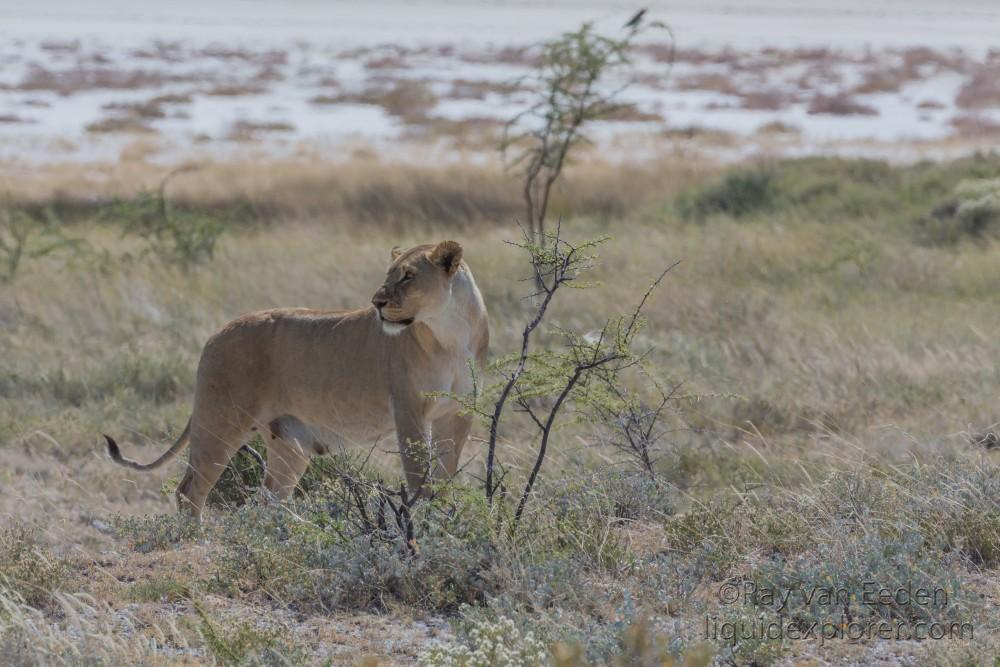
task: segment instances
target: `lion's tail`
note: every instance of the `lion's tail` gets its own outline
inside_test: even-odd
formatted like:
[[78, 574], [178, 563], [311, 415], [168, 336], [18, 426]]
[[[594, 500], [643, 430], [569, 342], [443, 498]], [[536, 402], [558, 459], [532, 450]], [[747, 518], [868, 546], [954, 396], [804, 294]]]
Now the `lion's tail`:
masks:
[[118, 464], [127, 467], [137, 470], [144, 471], [156, 469], [175, 458], [188, 444], [190, 440], [190, 433], [191, 423], [190, 418], [185, 429], [174, 444], [156, 460], [148, 464], [142, 464], [126, 458], [122, 456], [118, 444], [109, 436], [104, 434], [108, 447], [108, 452], [112, 460]]

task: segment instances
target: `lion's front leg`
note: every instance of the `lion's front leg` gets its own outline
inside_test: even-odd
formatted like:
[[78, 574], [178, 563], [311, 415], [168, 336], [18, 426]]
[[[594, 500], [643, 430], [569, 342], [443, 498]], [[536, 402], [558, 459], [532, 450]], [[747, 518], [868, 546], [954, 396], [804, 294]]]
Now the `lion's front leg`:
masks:
[[462, 451], [471, 431], [473, 420], [472, 415], [460, 415], [456, 414], [437, 419], [432, 423], [432, 433], [436, 463], [434, 470], [433, 478], [436, 482], [449, 480], [455, 476]]
[[401, 457], [408, 489], [412, 496], [421, 493], [426, 482], [432, 479], [433, 454], [431, 446], [431, 432], [430, 423], [423, 410], [405, 409], [395, 409], [393, 414]]

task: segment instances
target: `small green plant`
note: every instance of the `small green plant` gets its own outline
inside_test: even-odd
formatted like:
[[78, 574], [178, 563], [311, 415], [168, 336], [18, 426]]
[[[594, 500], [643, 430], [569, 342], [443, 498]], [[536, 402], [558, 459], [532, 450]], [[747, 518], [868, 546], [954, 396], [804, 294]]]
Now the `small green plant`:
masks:
[[471, 395], [456, 397], [468, 411], [481, 417], [489, 428], [485, 482], [485, 497], [491, 506], [502, 485], [504, 476], [496, 457], [500, 423], [511, 406], [527, 415], [537, 434], [537, 448], [534, 462], [521, 492], [510, 523], [512, 533], [522, 518], [537, 481], [560, 417], [567, 406], [573, 403], [593, 415], [596, 391], [605, 396], [607, 384], [617, 385], [625, 371], [640, 364], [643, 357], [632, 349], [637, 335], [643, 325], [642, 310], [652, 293], [676, 263], [664, 270], [642, 296], [632, 314], [608, 320], [599, 331], [582, 334], [566, 329], [557, 330], [563, 344], [559, 347], [536, 349], [533, 345], [535, 335], [556, 295], [564, 287], [584, 288], [588, 286], [580, 277], [598, 261], [594, 249], [606, 239], [598, 239], [574, 244], [563, 238], [561, 223], [545, 244], [537, 244], [527, 231], [523, 241], [517, 244], [529, 257], [538, 292], [534, 296], [538, 304], [522, 332], [520, 351], [498, 358], [489, 369], [500, 379], [485, 388], [476, 387]]
[[78, 253], [83, 245], [83, 241], [66, 235], [52, 212], [47, 210], [44, 221], [33, 214], [23, 210], [5, 208], [0, 211], [0, 282], [12, 282], [24, 261], [61, 253]]
[[169, 173], [154, 191], [142, 191], [133, 201], [119, 202], [111, 212], [112, 217], [125, 220], [124, 233], [141, 236], [147, 243], [146, 252], [150, 252], [162, 261], [185, 269], [212, 260], [219, 239], [229, 226], [230, 221], [220, 215], [201, 211], [176, 208], [170, 205], [166, 195], [167, 186], [174, 176], [192, 170], [182, 167]]
[[505, 125], [501, 151], [510, 168], [520, 168], [526, 225], [533, 243], [543, 247], [549, 239], [545, 225], [552, 189], [559, 180], [573, 147], [587, 141], [583, 127], [593, 121], [609, 117], [624, 107], [616, 100], [628, 85], [624, 71], [629, 63], [629, 52], [636, 37], [648, 28], [667, 28], [661, 22], [643, 22], [640, 14], [639, 20], [626, 26], [627, 33], [622, 37], [608, 37], [596, 33], [589, 22], [577, 29], [543, 45], [538, 60], [538, 70], [532, 79], [515, 84], [533, 90], [537, 101], [514, 117]]

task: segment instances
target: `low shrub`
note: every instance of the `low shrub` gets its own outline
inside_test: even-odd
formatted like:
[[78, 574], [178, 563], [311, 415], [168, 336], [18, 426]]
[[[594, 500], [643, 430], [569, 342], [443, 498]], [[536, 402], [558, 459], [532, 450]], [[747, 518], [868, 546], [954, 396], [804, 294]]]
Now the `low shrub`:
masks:
[[179, 513], [141, 517], [125, 517], [117, 516], [112, 518], [112, 524], [119, 539], [124, 539], [129, 549], [142, 553], [173, 548], [179, 544], [194, 539], [200, 532], [200, 527], [187, 516]]
[[530, 632], [523, 634], [513, 621], [505, 617], [501, 617], [494, 622], [483, 620], [471, 623], [463, 634], [463, 638], [439, 643], [424, 651], [417, 660], [420, 667], [540, 667], [548, 663], [549, 652], [547, 646]]
[[939, 464], [918, 469], [906, 482], [909, 495], [908, 508], [927, 543], [946, 553], [956, 552], [973, 565], [980, 568], [995, 568], [1000, 566], [1000, 478], [993, 466], [965, 464], [959, 465], [947, 465]]
[[[751, 578], [758, 591], [790, 592], [786, 600], [771, 600], [765, 596], [750, 597], [751, 603], [804, 624], [831, 624], [839, 628], [845, 624], [859, 624], [863, 629], [880, 621], [896, 621], [907, 624], [922, 622], [962, 622], [968, 620], [971, 600], [960, 588], [954, 562], [927, 553], [922, 535], [910, 530], [897, 539], [874, 534], [839, 534], [837, 540], [816, 551], [798, 557], [771, 559], [754, 570]], [[915, 591], [928, 591], [928, 598], [923, 601]], [[896, 595], [896, 591], [910, 591], [905, 595]]]
[[904, 167], [893, 166], [880, 160], [810, 157], [777, 161], [751, 166], [734, 167], [715, 180], [682, 193], [674, 202], [676, 211], [686, 220], [703, 221], [715, 215], [740, 219], [771, 215], [834, 222], [844, 220], [866, 219], [878, 224], [901, 225], [911, 230], [915, 223], [925, 239], [935, 242], [947, 241], [994, 226], [996, 179], [1000, 174], [1000, 158], [994, 155], [978, 155], [944, 164], [926, 162]]
[[965, 238], [980, 238], [986, 236], [996, 236], [1000, 230], [1000, 179], [970, 179], [962, 181], [956, 186], [951, 196], [934, 207], [929, 217], [922, 219], [923, 235], [925, 240], [935, 243], [954, 243]]
[[50, 603], [54, 593], [62, 589], [70, 579], [70, 570], [68, 565], [39, 543], [37, 530], [16, 522], [0, 529], [0, 589], [16, 596], [26, 604], [35, 607], [41, 607]]
[[774, 171], [767, 167], [757, 167], [731, 171], [723, 176], [721, 180], [688, 194], [683, 195], [678, 201], [679, 210], [684, 217], [699, 220], [703, 220], [714, 215], [725, 215], [737, 218], [772, 209], [776, 204], [778, 193]]

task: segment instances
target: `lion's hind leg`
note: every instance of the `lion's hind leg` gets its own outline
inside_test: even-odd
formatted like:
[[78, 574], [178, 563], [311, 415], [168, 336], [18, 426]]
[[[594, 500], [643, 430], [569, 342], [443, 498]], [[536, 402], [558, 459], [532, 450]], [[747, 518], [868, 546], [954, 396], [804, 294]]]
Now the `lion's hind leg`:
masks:
[[200, 520], [208, 495], [231, 460], [242, 445], [243, 439], [253, 422], [250, 418], [230, 418], [218, 418], [208, 421], [195, 417], [192, 421], [189, 463], [186, 472], [176, 491], [179, 510], [189, 513], [195, 520]]
[[313, 445], [314, 435], [304, 423], [292, 416], [285, 416], [270, 422], [270, 437], [268, 441], [268, 461], [263, 485], [278, 499], [283, 501], [293, 493], [310, 462], [312, 452], [316, 449]]

